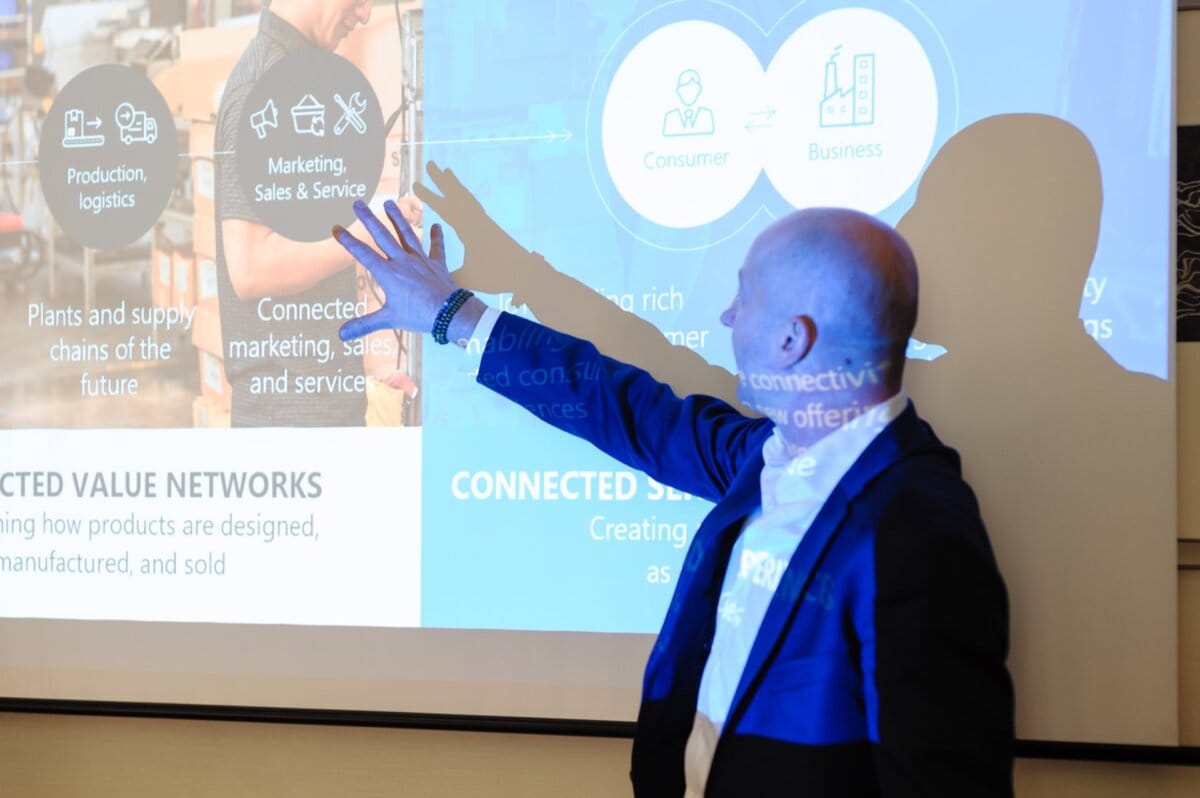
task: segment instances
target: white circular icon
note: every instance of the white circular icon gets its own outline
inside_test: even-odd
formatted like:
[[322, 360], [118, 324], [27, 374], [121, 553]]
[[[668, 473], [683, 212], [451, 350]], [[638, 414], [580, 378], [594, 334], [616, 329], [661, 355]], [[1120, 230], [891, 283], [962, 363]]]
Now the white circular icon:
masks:
[[784, 201], [793, 207], [840, 206], [876, 213], [888, 208], [909, 190], [929, 158], [937, 132], [939, 108], [938, 89], [930, 59], [914, 34], [899, 21], [879, 11], [854, 8], [829, 11], [808, 21], [784, 40], [765, 71], [751, 47], [730, 29], [712, 22], [693, 20], [669, 23], [634, 44], [616, 69], [605, 96], [600, 124], [601, 150], [613, 187], [633, 212], [656, 225], [681, 230], [701, 227], [723, 218], [745, 200], [763, 171]]
[[775, 189], [794, 207], [839, 206], [875, 213], [887, 208], [908, 190], [925, 165], [934, 143], [938, 114], [938, 92], [931, 63], [916, 37], [898, 21], [880, 12], [859, 8], [830, 11], [815, 18], [792, 34], [779, 49], [767, 70], [767, 93], [777, 101], [778, 113], [765, 141], [764, 168]]
[[115, 119], [119, 127], [129, 127], [133, 122], [136, 112], [131, 103], [126, 102], [118, 106], [115, 113]]
[[604, 106], [601, 127], [603, 153], [610, 177], [624, 200], [640, 215], [663, 227], [690, 228], [716, 221], [737, 206], [749, 191], [762, 167], [744, 124], [755, 99], [753, 89], [762, 85], [762, 69], [755, 55], [742, 40], [723, 26], [701, 21], [685, 21], [661, 27], [634, 46], [614, 74]]
[[61, 228], [78, 244], [100, 250], [116, 250], [138, 240], [153, 226], [167, 204], [174, 189], [180, 161], [174, 120], [165, 100], [144, 73], [125, 65], [101, 64], [82, 71], [63, 86], [46, 115], [39, 142], [40, 181], [46, 202]]

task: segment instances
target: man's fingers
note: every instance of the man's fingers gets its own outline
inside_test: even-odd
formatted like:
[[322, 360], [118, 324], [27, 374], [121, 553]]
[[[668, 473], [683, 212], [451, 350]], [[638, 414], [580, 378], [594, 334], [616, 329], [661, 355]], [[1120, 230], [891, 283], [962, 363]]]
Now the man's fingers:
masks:
[[391, 326], [387, 320], [382, 308], [364, 316], [351, 319], [344, 323], [339, 329], [339, 335], [342, 341], [349, 341], [369, 334], [376, 331], [390, 328]]
[[430, 232], [430, 245], [429, 256], [431, 260], [443, 266], [446, 266], [445, 239], [443, 229], [440, 224], [436, 223], [432, 225]]
[[426, 167], [427, 174], [434, 183], [441, 190], [442, 188], [441, 183], [443, 171], [433, 160], [427, 162]]
[[459, 208], [459, 215], [468, 214], [486, 214], [480, 201], [457, 177], [452, 169], [439, 170], [437, 185], [445, 198], [446, 203], [451, 204]]
[[442, 193], [446, 193], [446, 187], [455, 188], [462, 188], [462, 184], [450, 169], [444, 169], [431, 161], [424, 167], [434, 185], [441, 189]]
[[451, 169], [442, 169], [431, 161], [427, 165], [427, 173], [446, 201], [454, 201], [456, 197], [459, 202], [467, 199], [475, 200]]
[[445, 212], [448, 204], [443, 196], [437, 194], [422, 183], [414, 183], [413, 190], [414, 195], [423, 202], [436, 213], [443, 218], [447, 218]]
[[355, 213], [378, 246], [380, 251], [390, 257], [397, 258], [402, 257], [403, 251], [393, 235], [364, 202], [358, 201], [353, 204]]
[[414, 254], [423, 254], [424, 251], [419, 240], [408, 221], [404, 217], [396, 203], [390, 200], [384, 204], [384, 208], [404, 247]]
[[346, 249], [352, 257], [372, 274], [378, 280], [382, 277], [381, 273], [384, 267], [384, 263], [377, 252], [371, 247], [340, 226], [335, 226], [332, 232], [334, 239]]
[[[450, 168], [442, 169], [432, 162], [428, 162], [427, 171], [436, 188], [441, 192], [442, 197], [435, 197], [433, 201], [425, 201], [436, 209], [440, 217], [448, 219], [455, 215], [460, 219], [473, 214], [486, 214], [478, 198], [468, 190]], [[446, 213], [445, 209], [454, 209], [457, 213]]]
[[413, 226], [414, 230], [419, 232], [422, 228], [424, 212], [424, 204], [414, 194], [410, 193], [395, 200], [397, 205], [406, 220]]

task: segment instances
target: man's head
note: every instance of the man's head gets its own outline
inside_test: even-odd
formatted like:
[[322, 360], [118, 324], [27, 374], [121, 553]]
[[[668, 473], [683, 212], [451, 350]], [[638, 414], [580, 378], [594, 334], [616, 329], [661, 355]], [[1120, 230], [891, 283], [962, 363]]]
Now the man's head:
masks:
[[748, 405], [772, 416], [819, 392], [833, 403], [851, 401], [867, 404], [886, 398], [899, 390], [907, 342], [915, 324], [918, 287], [915, 260], [906, 242], [891, 227], [865, 214], [851, 210], [822, 208], [798, 211], [771, 224], [753, 243], [739, 273], [739, 291], [720, 320], [732, 330], [733, 347], [741, 384], [740, 397]]
[[678, 75], [677, 84], [677, 94], [681, 102], [686, 106], [691, 106], [697, 101], [702, 89], [699, 73], [695, 70], [691, 69], [686, 69]]
[[979, 377], [1011, 379], [1010, 368], [996, 369], [998, 362], [1040, 370], [1051, 364], [1076, 361], [1085, 330], [1079, 318], [1081, 302], [1097, 251], [1104, 198], [1101, 170], [1094, 146], [1080, 129], [1060, 118], [1039, 114], [1004, 114], [977, 121], [952, 136], [937, 153], [922, 176], [914, 204], [897, 225], [921, 254], [925, 298], [931, 311], [923, 315], [916, 337], [950, 348], [946, 360], [920, 368], [924, 373], [954, 362], [953, 370], [975, 367]]
[[356, 27], [369, 21], [371, 10], [371, 0], [272, 0], [270, 7], [273, 12], [284, 18], [316, 45], [330, 51], [335, 50], [344, 38]]

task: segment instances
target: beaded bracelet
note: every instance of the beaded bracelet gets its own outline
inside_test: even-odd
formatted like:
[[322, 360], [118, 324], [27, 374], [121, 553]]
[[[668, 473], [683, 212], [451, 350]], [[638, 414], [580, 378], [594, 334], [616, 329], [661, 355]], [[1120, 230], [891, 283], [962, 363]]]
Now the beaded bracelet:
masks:
[[438, 311], [431, 331], [434, 339], [438, 344], [443, 345], [448, 343], [447, 333], [452, 319], [465, 303], [473, 296], [472, 292], [459, 287], [447, 298]]

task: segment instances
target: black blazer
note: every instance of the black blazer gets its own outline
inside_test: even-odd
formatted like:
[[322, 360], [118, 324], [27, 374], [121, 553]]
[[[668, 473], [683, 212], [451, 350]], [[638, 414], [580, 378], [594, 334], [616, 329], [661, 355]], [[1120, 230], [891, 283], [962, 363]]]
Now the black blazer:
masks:
[[[782, 578], [755, 640], [712, 762], [706, 796], [924, 797], [983, 798], [1011, 796], [1014, 732], [1012, 684], [1005, 665], [1008, 642], [1007, 596], [971, 491], [961, 477], [958, 455], [942, 444], [910, 405], [878, 435], [837, 485], [800, 544]], [[761, 447], [774, 426], [768, 420], [747, 418], [719, 399], [694, 395], [681, 399], [645, 372], [602, 356], [591, 344], [503, 313], [486, 347], [478, 379], [561, 429], [586, 439], [611, 455], [663, 483], [716, 502], [693, 539], [645, 674], [631, 773], [636, 796], [680, 796], [684, 791], [683, 753], [694, 718], [699, 684], [713, 636], [716, 606], [731, 549], [748, 515], [760, 506]], [[503, 370], [553, 369], [572, 378], [535, 388], [495, 377]]]

